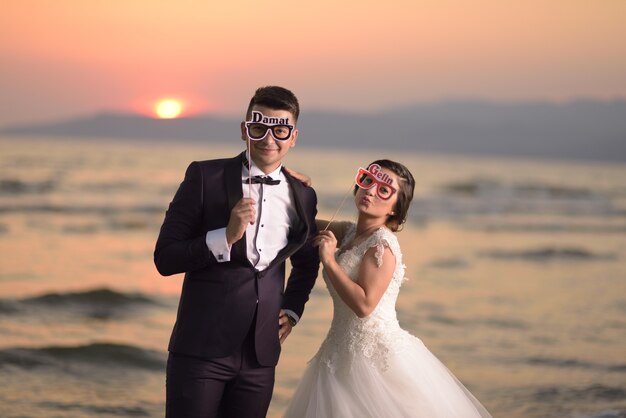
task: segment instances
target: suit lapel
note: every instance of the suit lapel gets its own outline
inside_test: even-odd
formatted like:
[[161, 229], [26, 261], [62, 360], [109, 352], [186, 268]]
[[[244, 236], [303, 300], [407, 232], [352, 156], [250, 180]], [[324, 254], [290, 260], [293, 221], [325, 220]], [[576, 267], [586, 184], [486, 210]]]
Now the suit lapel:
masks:
[[[235, 205], [243, 197], [242, 184], [242, 174], [243, 154], [241, 154], [227, 162], [224, 169], [224, 173], [229, 215]], [[247, 255], [246, 233], [245, 232], [243, 238], [234, 243], [231, 249], [231, 259], [235, 259], [246, 264], [250, 264]]]
[[286, 258], [290, 256], [306, 241], [308, 234], [308, 223], [306, 214], [303, 205], [303, 199], [302, 195], [304, 186], [297, 180], [292, 177], [282, 168], [282, 172], [286, 178], [293, 195], [296, 212], [298, 217], [290, 232], [287, 245], [280, 251], [268, 267], [269, 268], [286, 260]]
[[308, 230], [308, 223], [306, 214], [305, 210], [303, 206], [303, 199], [302, 195], [304, 187], [300, 181], [295, 179], [288, 174], [283, 167], [282, 172], [286, 178], [290, 188], [293, 192], [295, 206], [298, 217], [298, 221], [300, 229], [305, 228], [303, 229]]

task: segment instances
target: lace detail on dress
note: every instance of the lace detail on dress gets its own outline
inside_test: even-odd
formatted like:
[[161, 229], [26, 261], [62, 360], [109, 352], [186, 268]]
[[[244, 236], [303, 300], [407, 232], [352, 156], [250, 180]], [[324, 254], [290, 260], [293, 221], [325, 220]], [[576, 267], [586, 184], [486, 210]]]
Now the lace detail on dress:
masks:
[[382, 227], [374, 232], [365, 240], [354, 247], [344, 250], [351, 242], [355, 236], [356, 224], [349, 227], [336, 258], [339, 264], [354, 282], [357, 278], [358, 270], [363, 257], [369, 248], [376, 247], [377, 266], [382, 266], [382, 258], [385, 247], [389, 248], [396, 259], [396, 266], [390, 284], [373, 312], [365, 318], [359, 318], [343, 301], [335, 290], [324, 271], [324, 278], [333, 301], [334, 314], [330, 330], [317, 355], [323, 363], [333, 372], [349, 373], [354, 356], [362, 356], [381, 370], [386, 370], [388, 365], [387, 360], [390, 354], [400, 351], [414, 338], [407, 332], [401, 329], [396, 316], [395, 305], [401, 284], [404, 279], [405, 267], [402, 263], [402, 254], [396, 237], [389, 229]]
[[377, 264], [377, 267], [381, 267], [383, 263], [383, 260], [384, 248], [389, 246], [389, 244], [385, 241], [380, 241], [382, 242], [376, 244], [376, 249], [375, 256]]

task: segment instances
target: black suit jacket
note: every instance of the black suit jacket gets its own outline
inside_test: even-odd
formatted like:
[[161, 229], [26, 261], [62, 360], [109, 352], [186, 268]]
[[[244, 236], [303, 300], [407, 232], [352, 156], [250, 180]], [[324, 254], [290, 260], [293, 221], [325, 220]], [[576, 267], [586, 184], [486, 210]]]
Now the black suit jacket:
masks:
[[[280, 345], [278, 337], [278, 315], [281, 308], [290, 309], [301, 317], [318, 272], [319, 264], [318, 252], [311, 244], [311, 240], [317, 233], [315, 222], [317, 198], [313, 189], [305, 186], [284, 172], [293, 194], [298, 220], [289, 232], [288, 243], [264, 271], [258, 272], [248, 260], [246, 252], [246, 236], [231, 246], [231, 261], [219, 263], [207, 248], [205, 238], [207, 231], [226, 227], [233, 207], [242, 197], [242, 154], [234, 158], [194, 162], [189, 165], [184, 179], [169, 206], [156, 244], [154, 259], [158, 271], [165, 276], [185, 272], [177, 317], [168, 348], [170, 352], [209, 359], [227, 356], [242, 344], [256, 314], [255, 331], [255, 348], [259, 364], [266, 366], [276, 366], [280, 352]], [[292, 268], [285, 290], [285, 262], [289, 257]]]

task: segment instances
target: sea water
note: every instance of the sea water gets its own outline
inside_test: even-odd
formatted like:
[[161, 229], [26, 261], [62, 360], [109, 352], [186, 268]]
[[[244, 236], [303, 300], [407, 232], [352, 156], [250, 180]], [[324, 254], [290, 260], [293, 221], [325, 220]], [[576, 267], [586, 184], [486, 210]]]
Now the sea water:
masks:
[[[416, 193], [406, 228], [398, 234], [409, 280], [403, 285], [397, 307], [401, 325], [424, 342], [496, 417], [521, 418], [567, 417], [626, 418], [626, 166], [606, 163], [461, 156], [407, 152], [324, 150], [298, 146], [291, 151], [285, 164], [311, 176], [319, 198], [319, 217], [330, 218], [350, 189], [357, 169], [378, 158], [392, 158], [407, 165], [416, 178]], [[234, 156], [243, 149], [240, 140], [228, 145], [147, 141], [6, 137], [0, 139], [0, 417], [163, 417], [166, 349], [176, 311], [183, 276], [160, 277], [152, 262], [153, 248], [165, 211], [190, 161]], [[309, 359], [314, 355], [330, 324], [333, 307], [322, 279], [314, 288], [302, 319], [284, 344], [269, 416], [280, 417]], [[349, 197], [339, 215], [340, 219], [355, 219], [354, 205]]]

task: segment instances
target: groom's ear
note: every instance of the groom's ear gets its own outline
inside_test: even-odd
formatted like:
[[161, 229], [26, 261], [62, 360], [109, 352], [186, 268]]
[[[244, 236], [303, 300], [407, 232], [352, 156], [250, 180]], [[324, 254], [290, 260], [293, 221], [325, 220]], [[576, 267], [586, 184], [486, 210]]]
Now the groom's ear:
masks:
[[243, 120], [240, 125], [241, 133], [241, 139], [244, 141], [248, 140], [247, 139], [247, 135], [245, 127], [245, 123]]
[[299, 132], [300, 131], [296, 128], [294, 128], [294, 130], [292, 133], [292, 138], [290, 146], [290, 148], [295, 146], [296, 143], [298, 138]]

